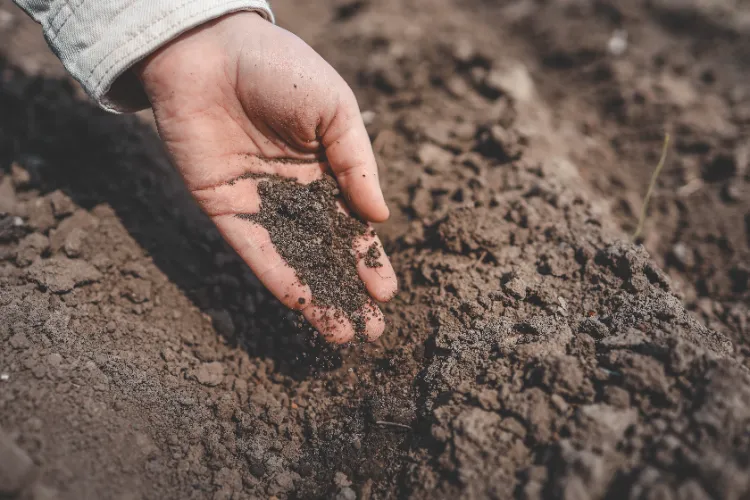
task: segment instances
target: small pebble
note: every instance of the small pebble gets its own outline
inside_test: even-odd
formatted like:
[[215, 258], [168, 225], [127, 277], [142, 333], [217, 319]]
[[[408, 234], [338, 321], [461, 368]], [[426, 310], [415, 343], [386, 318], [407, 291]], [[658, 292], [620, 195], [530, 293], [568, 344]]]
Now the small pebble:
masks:
[[361, 113], [361, 116], [364, 124], [367, 126], [371, 125], [374, 121], [376, 117], [376, 113], [370, 110], [366, 110]]
[[623, 55], [626, 51], [628, 47], [628, 33], [624, 30], [616, 30], [609, 39], [607, 43], [607, 49], [610, 54], [617, 57]]

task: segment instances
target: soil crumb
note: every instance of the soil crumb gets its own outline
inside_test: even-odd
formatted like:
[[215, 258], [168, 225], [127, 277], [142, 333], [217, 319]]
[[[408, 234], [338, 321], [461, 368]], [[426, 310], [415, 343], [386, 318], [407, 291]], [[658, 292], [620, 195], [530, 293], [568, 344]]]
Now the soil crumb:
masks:
[[364, 259], [365, 265], [369, 268], [378, 268], [384, 266], [379, 260], [382, 254], [380, 249], [377, 243], [373, 242], [368, 248], [367, 252], [364, 255]]
[[[366, 321], [365, 315], [371, 310], [369, 295], [357, 272], [357, 255], [353, 248], [355, 239], [366, 234], [369, 228], [366, 223], [355, 217], [343, 213], [338, 210], [336, 202], [339, 191], [336, 181], [328, 175], [305, 186], [293, 180], [276, 176], [264, 176], [258, 187], [261, 203], [261, 210], [255, 214], [239, 214], [238, 217], [260, 224], [267, 230], [278, 252], [294, 270], [301, 283], [310, 287], [313, 296], [312, 303], [330, 310], [331, 314], [327, 321], [342, 321], [341, 313], [352, 323], [357, 335], [364, 332]], [[379, 250], [367, 252], [367, 259], [377, 258]]]

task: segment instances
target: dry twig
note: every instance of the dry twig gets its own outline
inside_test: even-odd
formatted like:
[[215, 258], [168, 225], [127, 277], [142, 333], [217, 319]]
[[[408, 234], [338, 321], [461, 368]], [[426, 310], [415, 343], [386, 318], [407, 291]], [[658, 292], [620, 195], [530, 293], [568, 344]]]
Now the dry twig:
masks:
[[388, 427], [394, 427], [407, 430], [411, 430], [411, 427], [404, 424], [396, 423], [398, 422], [382, 421], [375, 421], [376, 425]]
[[660, 173], [664, 166], [667, 154], [670, 138], [669, 132], [665, 136], [660, 160], [652, 175], [646, 195], [643, 202], [642, 208], [637, 227], [632, 237], [634, 241], [639, 237], [643, 229], [643, 226], [645, 222], [648, 205], [654, 189], [655, 185]]

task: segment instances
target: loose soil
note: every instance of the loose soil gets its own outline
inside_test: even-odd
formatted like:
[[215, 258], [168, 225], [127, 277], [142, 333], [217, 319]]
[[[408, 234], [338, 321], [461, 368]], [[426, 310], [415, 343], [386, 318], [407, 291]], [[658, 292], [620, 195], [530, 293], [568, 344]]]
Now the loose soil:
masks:
[[[400, 279], [401, 293], [384, 307], [388, 330], [376, 344], [333, 348], [296, 326], [295, 317], [271, 298], [197, 207], [173, 172], [151, 127], [136, 118], [108, 115], [85, 103], [70, 82], [31, 75], [34, 65], [5, 48], [2, 37], [20, 37], [22, 28], [0, 26], [0, 50], [8, 60], [0, 75], [0, 497], [81, 499], [408, 498], [744, 498], [750, 495], [750, 387], [747, 290], [742, 272], [750, 244], [747, 163], [743, 155], [750, 105], [747, 71], [748, 11], [743, 2], [667, 1], [485, 2], [480, 0], [328, 1], [307, 5], [277, 1], [278, 19], [307, 39], [352, 83], [366, 117], [393, 219], [377, 228]], [[670, 128], [676, 143], [656, 190], [641, 246], [628, 241], [651, 170], [656, 166], [665, 128]], [[626, 52], [615, 56], [607, 46], [619, 28], [628, 32]]]
[[[293, 180], [279, 177], [266, 177], [259, 181], [258, 190], [261, 201], [260, 211], [256, 214], [241, 214], [239, 217], [259, 224], [268, 230], [272, 242], [284, 260], [293, 268], [301, 284], [309, 286], [312, 294], [312, 303], [327, 311], [322, 321], [326, 324], [348, 320], [353, 326], [356, 334], [363, 335], [368, 317], [376, 306], [370, 300], [366, 289], [357, 272], [357, 255], [354, 249], [355, 241], [371, 230], [366, 223], [355, 217], [342, 212], [338, 207], [339, 193], [338, 185], [332, 177], [328, 175], [307, 185], [302, 185]], [[368, 265], [372, 268], [372, 258], [368, 249]]]

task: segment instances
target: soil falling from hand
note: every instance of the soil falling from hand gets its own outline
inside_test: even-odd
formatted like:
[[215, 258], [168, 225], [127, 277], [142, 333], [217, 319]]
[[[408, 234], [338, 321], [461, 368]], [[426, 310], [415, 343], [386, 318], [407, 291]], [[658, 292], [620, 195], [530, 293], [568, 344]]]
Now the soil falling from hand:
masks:
[[326, 176], [307, 185], [300, 184], [293, 180], [277, 176], [264, 176], [258, 187], [261, 203], [260, 211], [255, 214], [239, 214], [238, 217], [260, 224], [269, 232], [271, 240], [281, 256], [294, 270], [301, 283], [310, 287], [312, 294], [312, 304], [331, 310], [327, 321], [342, 321], [342, 313], [352, 324], [357, 335], [364, 333], [367, 317], [375, 306], [357, 272], [357, 254], [354, 249], [354, 240], [366, 234], [369, 229], [365, 222], [343, 213], [337, 207], [338, 185], [332, 177]]

